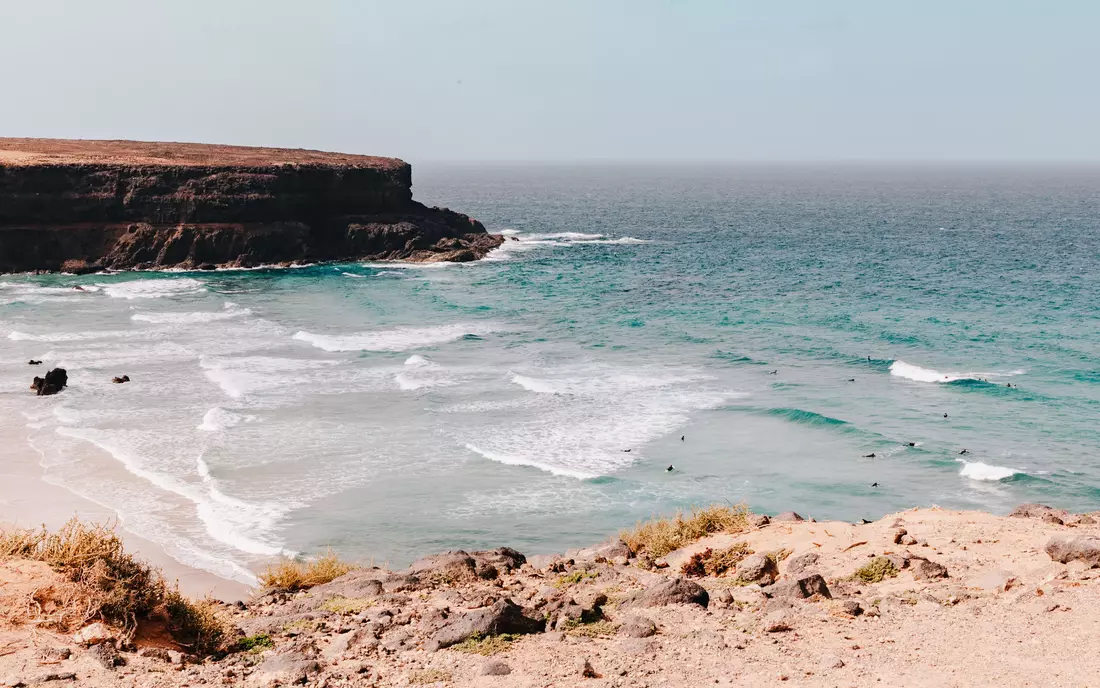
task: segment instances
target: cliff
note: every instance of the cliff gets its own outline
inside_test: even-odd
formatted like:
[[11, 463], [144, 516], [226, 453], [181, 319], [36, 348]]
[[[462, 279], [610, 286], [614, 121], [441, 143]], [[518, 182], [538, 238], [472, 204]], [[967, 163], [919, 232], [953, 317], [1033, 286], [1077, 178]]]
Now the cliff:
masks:
[[411, 166], [398, 159], [310, 151], [195, 144], [0, 138], [0, 272], [55, 271], [83, 272], [110, 269], [205, 268], [338, 260], [385, 259], [470, 261], [480, 258], [502, 241], [473, 218], [446, 209], [429, 208], [411, 198]]

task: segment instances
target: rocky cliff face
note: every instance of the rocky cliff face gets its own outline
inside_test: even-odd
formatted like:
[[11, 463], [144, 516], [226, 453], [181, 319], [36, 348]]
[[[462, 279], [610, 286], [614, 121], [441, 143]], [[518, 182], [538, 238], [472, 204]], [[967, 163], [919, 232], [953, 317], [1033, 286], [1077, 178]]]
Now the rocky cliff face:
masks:
[[446, 209], [429, 208], [411, 199], [411, 166], [396, 159], [290, 150], [200, 145], [0, 138], [0, 272], [59, 271], [83, 272], [104, 269], [200, 268], [359, 259], [387, 259], [468, 261], [478, 259], [502, 242], [474, 219]]

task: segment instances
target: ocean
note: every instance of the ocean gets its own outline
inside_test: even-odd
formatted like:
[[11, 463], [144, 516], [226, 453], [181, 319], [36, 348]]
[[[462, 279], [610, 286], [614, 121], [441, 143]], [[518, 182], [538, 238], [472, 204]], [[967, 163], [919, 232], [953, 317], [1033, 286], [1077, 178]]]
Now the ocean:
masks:
[[[67, 276], [0, 275], [0, 422], [26, 429], [46, 480], [117, 512], [124, 529], [155, 542], [183, 563], [246, 583], [274, 556], [335, 551], [350, 559], [397, 566], [436, 550], [506, 546], [541, 554], [593, 543], [640, 519], [694, 505], [743, 502], [765, 514], [794, 509], [806, 517], [857, 520], [918, 505], [1005, 512], [1028, 500], [1073, 510], [1100, 509], [1100, 170], [1090, 167], [454, 165], [415, 166], [414, 197], [469, 213], [509, 239], [485, 260], [470, 264], [331, 264], [289, 269]], [[68, 370], [70, 387], [55, 397], [35, 397], [27, 388], [32, 376], [57, 365]]]

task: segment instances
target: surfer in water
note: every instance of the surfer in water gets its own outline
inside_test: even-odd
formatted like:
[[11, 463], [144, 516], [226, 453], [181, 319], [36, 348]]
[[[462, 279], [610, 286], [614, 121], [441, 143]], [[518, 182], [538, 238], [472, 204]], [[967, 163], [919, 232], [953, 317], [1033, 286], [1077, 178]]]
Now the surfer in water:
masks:
[[670, 464], [666, 469], [666, 472], [673, 472], [674, 468], [674, 466]]
[[876, 458], [876, 454], [874, 453], [869, 453], [871, 454], [863, 455], [863, 458]]

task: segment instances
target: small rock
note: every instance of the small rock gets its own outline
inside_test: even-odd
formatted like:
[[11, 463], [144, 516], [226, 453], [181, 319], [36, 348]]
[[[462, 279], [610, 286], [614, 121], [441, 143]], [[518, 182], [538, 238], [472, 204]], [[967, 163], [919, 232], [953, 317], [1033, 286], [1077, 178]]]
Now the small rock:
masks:
[[761, 528], [770, 524], [771, 520], [768, 516], [761, 514], [754, 514], [750, 513], [747, 517], [747, 521], [750, 526], [754, 528]]
[[141, 657], [158, 659], [165, 662], [171, 663], [171, 658], [166, 648], [144, 648], [139, 654]]
[[917, 539], [911, 535], [905, 534], [898, 540], [898, 544], [906, 546], [912, 546], [917, 544]]
[[785, 566], [785, 574], [791, 576], [795, 576], [807, 571], [817, 564], [820, 558], [819, 554], [815, 552], [807, 552], [800, 555], [788, 559]]
[[771, 519], [772, 521], [779, 522], [800, 522], [804, 521], [803, 517], [792, 511], [788, 511], [780, 514]]
[[780, 610], [770, 613], [765, 617], [763, 627], [765, 632], [772, 633], [788, 631], [792, 629], [791, 620], [791, 616], [789, 612]]
[[503, 676], [511, 673], [511, 667], [505, 662], [498, 660], [490, 660], [481, 665], [478, 674], [484, 676]]
[[775, 581], [779, 574], [775, 560], [762, 554], [757, 553], [749, 556], [737, 564], [735, 574], [739, 582], [756, 583], [763, 585], [770, 585]]
[[727, 608], [733, 604], [735, 599], [730, 589], [722, 588], [714, 595], [714, 602], [718, 604], [718, 607]]
[[57, 681], [76, 681], [76, 674], [73, 672], [61, 672], [59, 673], [47, 673], [34, 681], [38, 683], [43, 683]]
[[908, 567], [911, 560], [910, 556], [903, 554], [888, 554], [884, 557], [889, 560], [899, 571]]
[[845, 664], [839, 657], [831, 656], [833, 657], [826, 657], [822, 660], [821, 665], [823, 668], [834, 669], [844, 668]]
[[291, 651], [280, 654], [269, 656], [257, 667], [254, 676], [262, 684], [278, 684], [289, 685], [304, 684], [321, 671], [320, 663], [297, 651]]
[[900, 527], [891, 529], [891, 541], [895, 544], [900, 544], [903, 537], [907, 536], [907, 529]]
[[122, 376], [117, 376], [112, 378], [112, 383], [119, 384], [127, 383], [131, 380], [127, 374]]
[[841, 600], [837, 603], [836, 608], [839, 612], [852, 617], [857, 616], [863, 613], [863, 608], [856, 600]]
[[119, 653], [113, 642], [101, 642], [90, 647], [89, 654], [95, 659], [104, 667], [108, 669], [113, 669], [118, 666], [124, 665], [125, 661]]
[[600, 678], [600, 675], [595, 670], [589, 661], [584, 658], [578, 658], [576, 661], [577, 672], [582, 676], [586, 678]]
[[635, 638], [647, 638], [656, 634], [657, 630], [653, 621], [647, 618], [639, 616], [629, 616], [623, 622], [617, 630], [617, 634], [624, 637]]
[[914, 580], [928, 580], [948, 577], [947, 569], [943, 566], [937, 563], [924, 559], [916, 559], [911, 563]]
[[675, 578], [653, 586], [637, 594], [626, 602], [630, 605], [640, 607], [649, 607], [666, 606], [676, 604], [694, 604], [707, 608], [709, 601], [709, 595], [703, 587], [691, 581], [681, 578]]
[[1080, 536], [1071, 538], [1057, 537], [1053, 538], [1045, 545], [1045, 551], [1053, 560], [1064, 564], [1076, 560], [1085, 562], [1092, 568], [1100, 567], [1100, 538], [1089, 536]]
[[100, 622], [96, 622], [85, 627], [76, 633], [73, 637], [74, 642], [83, 646], [92, 646], [106, 642], [115, 638], [114, 632], [107, 626]]
[[71, 657], [72, 653], [71, 649], [67, 647], [45, 647], [40, 649], [36, 655], [37, 660], [43, 662], [55, 662], [67, 660]]
[[816, 594], [826, 598], [831, 598], [831, 594], [823, 577], [819, 574], [812, 574], [793, 580], [780, 582], [771, 588], [770, 593], [773, 597], [797, 599], [803, 599], [811, 597]]
[[967, 583], [967, 587], [979, 589], [992, 592], [1004, 592], [1009, 590], [1017, 581], [1017, 577], [1012, 573], [1000, 569], [989, 571], [971, 580]]
[[1063, 510], [1057, 510], [1045, 505], [1033, 503], [1027, 503], [1019, 506], [1010, 513], [1010, 517], [1023, 518], [1033, 518], [1057, 525], [1063, 525], [1066, 520], [1069, 520], [1070, 514]]

